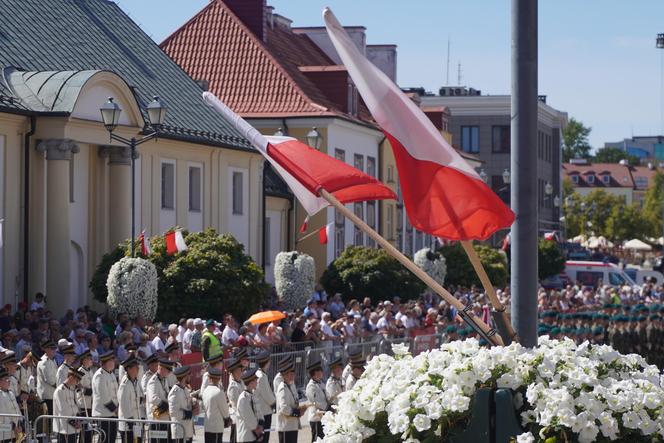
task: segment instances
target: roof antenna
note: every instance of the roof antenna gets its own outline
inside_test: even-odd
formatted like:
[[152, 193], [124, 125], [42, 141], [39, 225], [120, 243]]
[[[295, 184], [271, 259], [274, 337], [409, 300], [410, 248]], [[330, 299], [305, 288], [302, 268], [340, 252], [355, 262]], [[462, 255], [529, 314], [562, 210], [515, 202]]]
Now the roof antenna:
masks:
[[450, 69], [450, 54], [451, 40], [449, 34], [448, 36], [447, 54], [446, 75], [446, 81], [445, 85], [448, 86], [450, 85], [449, 81]]
[[462, 76], [462, 72], [461, 63], [459, 60], [458, 67], [457, 84], [457, 86], [461, 86]]

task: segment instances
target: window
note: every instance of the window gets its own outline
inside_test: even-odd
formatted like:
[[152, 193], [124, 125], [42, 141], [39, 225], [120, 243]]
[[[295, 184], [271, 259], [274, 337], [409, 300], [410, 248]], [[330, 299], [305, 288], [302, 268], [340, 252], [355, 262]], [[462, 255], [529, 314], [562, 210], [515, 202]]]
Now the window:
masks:
[[387, 205], [386, 224], [386, 235], [388, 240], [393, 240], [394, 238], [393, 225], [394, 227], [394, 209], [392, 205]]
[[271, 248], [270, 225], [270, 217], [265, 217], [264, 222], [264, 252], [265, 253], [264, 262], [266, 266], [271, 264]]
[[[366, 210], [367, 212], [366, 221], [369, 226], [370, 227], [375, 230], [376, 228], [376, 210], [375, 201], [368, 201], [366, 204]], [[367, 246], [371, 247], [375, 247], [375, 241], [371, 238], [367, 236], [366, 242]]]
[[510, 137], [510, 126], [492, 126], [492, 152], [497, 153], [510, 153], [510, 146], [511, 142]]
[[582, 271], [578, 271], [576, 276], [576, 280], [580, 282], [584, 286], [597, 287], [599, 283], [603, 280], [604, 273], [602, 272]]
[[469, 153], [479, 153], [479, 126], [461, 126], [461, 145], [462, 151]]
[[243, 214], [243, 172], [233, 172], [232, 181], [232, 208], [233, 214], [239, 215]]
[[413, 252], [413, 229], [411, 224], [407, 215], [406, 214], [405, 235], [405, 240], [404, 251], [403, 251], [405, 255], [412, 256]]
[[574, 174], [570, 176], [573, 183], [578, 184], [579, 182], [579, 176], [576, 174]]
[[359, 154], [354, 154], [354, 167], [360, 171], [364, 171], [364, 156]]
[[376, 161], [375, 157], [367, 156], [367, 166], [366, 173], [372, 177], [376, 178]]
[[345, 151], [341, 149], [336, 148], [335, 151], [335, 159], [346, 162], [345, 161]]
[[398, 248], [402, 253], [404, 248], [403, 242], [404, 238], [403, 221], [403, 204], [397, 203], [397, 220], [396, 224], [397, 228], [397, 244]]
[[590, 184], [594, 184], [595, 182], [595, 176], [593, 175], [588, 175], [587, 178], [587, 182]]
[[387, 165], [387, 182], [389, 183], [393, 183], [394, 181], [394, 169], [393, 165], [389, 165], [388, 167]]
[[611, 176], [607, 174], [606, 174], [602, 176], [602, 182], [605, 184], [609, 184]]
[[196, 212], [201, 212], [201, 183], [202, 185], [201, 176], [201, 167], [191, 166], [189, 169], [189, 211]]
[[163, 162], [161, 165], [161, 208], [171, 210], [175, 208], [175, 200], [174, 196], [175, 188], [175, 163]]
[[622, 286], [627, 283], [625, 279], [620, 275], [620, 274], [612, 272], [610, 273], [609, 274], [609, 284], [613, 286]]
[[345, 247], [345, 222], [343, 214], [335, 209], [335, 258], [339, 256], [343, 251]]
[[648, 186], [648, 178], [643, 176], [639, 176], [635, 177], [635, 184], [638, 189], [646, 189]]
[[[354, 227], [354, 246], [364, 246], [364, 234], [356, 224]], [[361, 219], [363, 219], [363, 203], [356, 202], [354, 205], [354, 214]]]

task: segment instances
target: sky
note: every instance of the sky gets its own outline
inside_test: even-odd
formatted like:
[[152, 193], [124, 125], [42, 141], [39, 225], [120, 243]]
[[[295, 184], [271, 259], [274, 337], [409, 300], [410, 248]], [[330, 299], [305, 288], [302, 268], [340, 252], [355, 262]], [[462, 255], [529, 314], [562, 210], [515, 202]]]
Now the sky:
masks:
[[[596, 149], [608, 141], [618, 141], [632, 136], [664, 135], [664, 49], [655, 48], [656, 34], [664, 32], [664, 2], [660, 0], [541, 0], [539, 11], [539, 94], [547, 96], [547, 103], [591, 127], [590, 143]], [[461, 84], [481, 90], [483, 94], [510, 94], [510, 0], [267, 0], [277, 13], [293, 20], [293, 26], [322, 26], [321, 9], [329, 5], [343, 25], [361, 25], [367, 27], [367, 44], [394, 44], [398, 45], [397, 82], [401, 87], [422, 86], [435, 93], [447, 81], [448, 40], [450, 44], [449, 83], [456, 85], [461, 64]], [[160, 42], [207, 4], [209, 0], [117, 0], [118, 4], [156, 41]]]

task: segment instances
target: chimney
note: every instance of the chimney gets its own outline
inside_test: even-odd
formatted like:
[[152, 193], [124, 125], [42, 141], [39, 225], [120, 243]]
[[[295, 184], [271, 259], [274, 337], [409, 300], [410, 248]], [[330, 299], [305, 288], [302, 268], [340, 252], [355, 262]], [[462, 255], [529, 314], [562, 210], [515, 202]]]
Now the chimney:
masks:
[[267, 36], [266, 27], [267, 23], [267, 9], [266, 0], [222, 0], [232, 12], [261, 40], [265, 41]]

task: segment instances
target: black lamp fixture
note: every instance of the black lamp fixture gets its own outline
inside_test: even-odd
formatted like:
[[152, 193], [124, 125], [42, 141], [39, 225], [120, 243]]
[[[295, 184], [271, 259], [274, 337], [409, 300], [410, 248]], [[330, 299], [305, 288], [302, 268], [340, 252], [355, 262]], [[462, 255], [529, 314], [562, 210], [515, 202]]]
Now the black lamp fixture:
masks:
[[158, 96], [154, 96], [152, 102], [147, 106], [147, 110], [148, 116], [150, 120], [151, 127], [156, 131], [162, 127], [164, 123], [166, 114], [168, 107], [161, 102]]
[[114, 102], [113, 97], [109, 97], [107, 102], [103, 104], [100, 110], [102, 116], [102, 120], [106, 129], [110, 132], [114, 131], [117, 126], [119, 122], [120, 115], [122, 110], [118, 104]]
[[502, 174], [503, 183], [506, 184], [510, 184], [511, 178], [511, 174], [509, 170], [505, 168]]
[[482, 168], [479, 173], [479, 176], [482, 181], [486, 183], [487, 183], [488, 179], [488, 176], [484, 169]]
[[306, 134], [306, 140], [308, 145], [316, 149], [316, 150], [320, 150], [322, 142], [322, 137], [320, 133], [315, 126]]
[[553, 186], [551, 185], [552, 184], [548, 182], [545, 184], [544, 191], [547, 196], [551, 196], [553, 192]]

